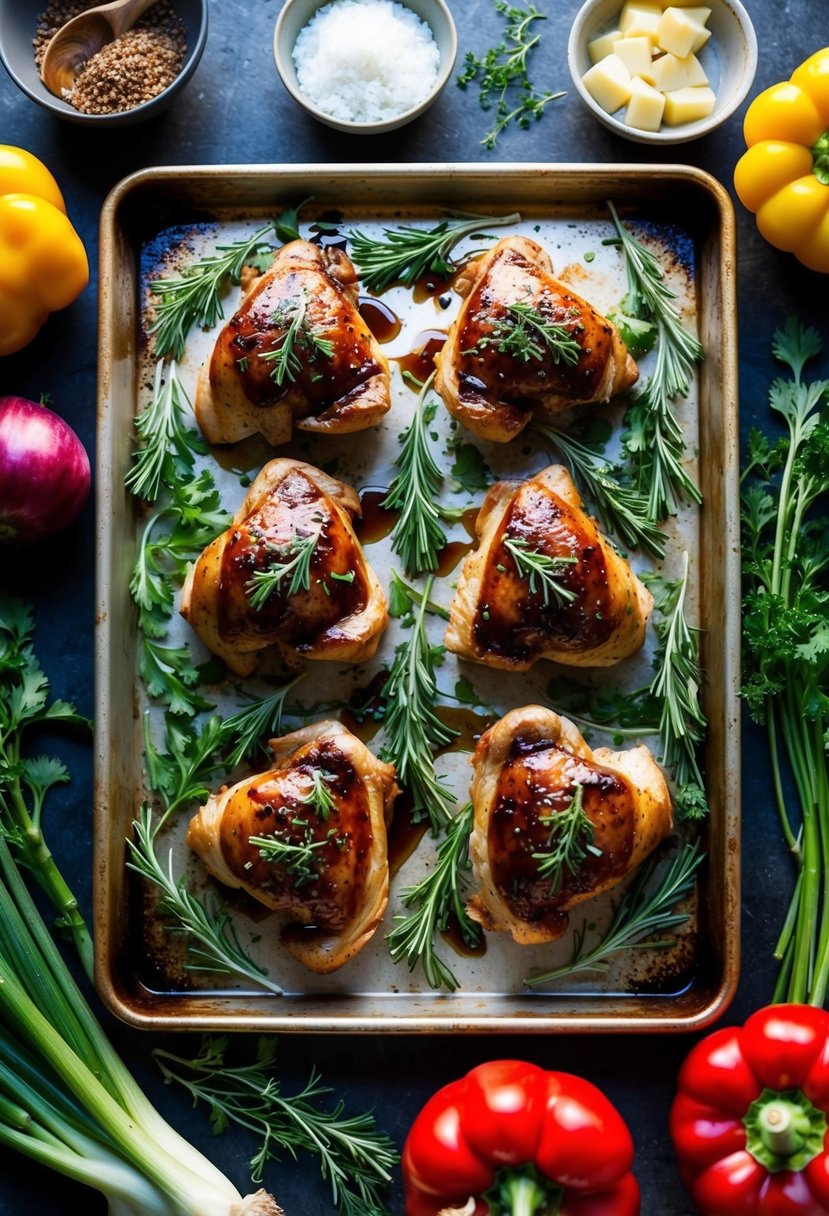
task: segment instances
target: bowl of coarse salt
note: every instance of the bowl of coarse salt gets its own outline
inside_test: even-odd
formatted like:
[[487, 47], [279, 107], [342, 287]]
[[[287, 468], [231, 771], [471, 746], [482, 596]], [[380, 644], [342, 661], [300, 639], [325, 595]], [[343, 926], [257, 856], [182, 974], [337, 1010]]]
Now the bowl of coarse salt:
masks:
[[279, 76], [294, 99], [315, 118], [333, 128], [349, 133], [376, 134], [397, 129], [421, 115], [435, 100], [451, 76], [457, 53], [457, 35], [453, 19], [445, 0], [301, 0], [286, 0], [277, 22], [274, 37], [274, 55]]

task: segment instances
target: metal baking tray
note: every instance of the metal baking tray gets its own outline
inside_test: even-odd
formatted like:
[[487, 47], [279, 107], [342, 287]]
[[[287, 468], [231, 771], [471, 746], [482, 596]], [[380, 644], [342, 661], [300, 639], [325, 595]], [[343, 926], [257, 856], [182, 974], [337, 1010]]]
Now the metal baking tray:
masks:
[[[402, 166], [209, 166], [149, 169], [127, 178], [108, 196], [101, 217], [97, 510], [95, 908], [97, 985], [109, 1009], [133, 1025], [157, 1028], [376, 1033], [686, 1031], [707, 1025], [725, 1009], [737, 986], [739, 946], [739, 618], [738, 450], [734, 218], [728, 195], [710, 175], [684, 165], [421, 165]], [[607, 199], [634, 215], [674, 257], [673, 276], [687, 323], [696, 327], [707, 354], [682, 414], [694, 469], [705, 499], [701, 511], [685, 509], [673, 524], [665, 570], [674, 575], [680, 549], [691, 554], [691, 609], [700, 628], [709, 732], [704, 760], [711, 817], [703, 832], [708, 853], [676, 949], [633, 953], [616, 961], [609, 974], [544, 989], [523, 989], [521, 975], [566, 960], [573, 937], [548, 947], [518, 947], [504, 934], [489, 934], [484, 957], [458, 957], [445, 942], [440, 950], [462, 982], [455, 994], [429, 990], [419, 973], [390, 963], [381, 928], [359, 958], [331, 977], [308, 976], [281, 952], [265, 912], [231, 900], [235, 924], [246, 944], [253, 941], [286, 990], [282, 996], [190, 975], [166, 955], [171, 942], [125, 867], [125, 841], [143, 795], [141, 720], [145, 706], [136, 672], [136, 624], [128, 587], [140, 517], [123, 484], [134, 445], [132, 420], [147, 396], [149, 357], [144, 324], [148, 274], [174, 252], [193, 257], [202, 238], [248, 230], [309, 196], [304, 222], [335, 212], [358, 227], [443, 218], [448, 211], [523, 215], [520, 230], [550, 248], [556, 273], [602, 309], [622, 298], [618, 252], [602, 248], [608, 232]], [[325, 439], [322, 450], [304, 441], [257, 457], [286, 453], [316, 462], [344, 454], [338, 474], [361, 485], [385, 485], [401, 425], [399, 405], [370, 443]], [[527, 677], [464, 669], [500, 709], [537, 700], [553, 671], [543, 662]], [[480, 444], [499, 476], [528, 473], [549, 462], [520, 441], [504, 446]], [[404, 312], [413, 293], [394, 288], [392, 306], [407, 323], [391, 357], [405, 350], [414, 330], [447, 325], [430, 298], [410, 322]], [[237, 455], [230, 448], [218, 468], [231, 510], [240, 498]], [[618, 892], [573, 913], [570, 930], [608, 918]], [[213, 336], [197, 333], [180, 369], [188, 388]], [[387, 925], [402, 887], [417, 879], [410, 858], [394, 878]], [[468, 769], [465, 755], [444, 758], [460, 783]], [[631, 664], [630, 683], [642, 682], [647, 655]], [[177, 828], [177, 865], [188, 865], [180, 839], [186, 815]], [[304, 693], [310, 704], [323, 676], [317, 670]], [[366, 554], [379, 571], [385, 559], [371, 547]], [[365, 448], [374, 452], [374, 465], [358, 464]], [[391, 641], [375, 662], [388, 661]], [[452, 671], [440, 683], [452, 688]], [[615, 278], [606, 268], [616, 258]]]

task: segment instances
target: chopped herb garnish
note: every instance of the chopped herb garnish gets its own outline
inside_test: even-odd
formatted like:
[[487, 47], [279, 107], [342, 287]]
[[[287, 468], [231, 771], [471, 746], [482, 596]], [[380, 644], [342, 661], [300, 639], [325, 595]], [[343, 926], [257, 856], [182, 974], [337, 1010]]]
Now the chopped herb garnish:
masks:
[[461, 354], [470, 355], [494, 346], [499, 353], [505, 354], [526, 363], [532, 360], [541, 361], [548, 352], [556, 365], [562, 362], [572, 365], [578, 362], [582, 349], [573, 335], [573, 331], [562, 325], [551, 322], [540, 310], [523, 301], [507, 304], [507, 316], [496, 320], [489, 331], [478, 339], [474, 346]]
[[294, 301], [282, 303], [273, 316], [273, 324], [279, 327], [288, 326], [278, 340], [278, 347], [265, 351], [258, 351], [258, 357], [264, 362], [273, 364], [270, 376], [280, 388], [286, 381], [295, 382], [304, 368], [302, 356], [313, 362], [319, 355], [330, 359], [334, 352], [333, 342], [322, 336], [322, 331], [312, 327], [307, 321], [307, 297], [303, 294]]

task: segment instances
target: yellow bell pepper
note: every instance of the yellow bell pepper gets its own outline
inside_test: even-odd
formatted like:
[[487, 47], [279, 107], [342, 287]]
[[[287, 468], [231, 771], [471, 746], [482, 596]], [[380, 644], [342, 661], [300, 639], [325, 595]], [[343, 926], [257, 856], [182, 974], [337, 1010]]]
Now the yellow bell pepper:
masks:
[[799, 66], [788, 81], [771, 86], [752, 101], [744, 120], [744, 136], [748, 149], [736, 165], [734, 179], [736, 193], [746, 208], [756, 214], [758, 230], [774, 247], [794, 254], [805, 266], [822, 273], [829, 273], [829, 46], [817, 52]]
[[63, 197], [52, 175], [40, 161], [25, 150], [0, 144], [0, 356], [18, 352], [34, 338], [50, 313], [69, 305], [86, 286], [89, 276], [88, 260], [81, 240], [67, 217]]

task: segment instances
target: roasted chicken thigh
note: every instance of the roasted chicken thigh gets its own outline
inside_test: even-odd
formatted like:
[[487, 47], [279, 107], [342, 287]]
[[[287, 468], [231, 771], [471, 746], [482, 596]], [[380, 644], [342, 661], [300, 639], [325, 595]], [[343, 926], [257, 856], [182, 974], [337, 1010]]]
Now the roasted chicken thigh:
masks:
[[469, 851], [478, 888], [469, 905], [470, 915], [487, 929], [508, 931], [519, 944], [534, 944], [557, 939], [567, 930], [569, 909], [612, 888], [641, 863], [672, 830], [671, 802], [664, 776], [644, 745], [618, 753], [602, 747], [592, 752], [573, 723], [545, 707], [529, 706], [511, 711], [481, 736], [472, 761], [474, 772], [471, 791], [475, 817]]
[[489, 489], [475, 523], [480, 543], [464, 560], [452, 605], [445, 646], [463, 657], [492, 666], [514, 670], [526, 670], [542, 657], [572, 666], [593, 667], [613, 665], [642, 647], [653, 597], [581, 508], [581, 499], [565, 467], [551, 465], [524, 483], [498, 482]]
[[357, 275], [345, 252], [297, 239], [278, 250], [268, 271], [253, 280], [239, 309], [221, 331], [211, 356], [199, 373], [194, 407], [200, 428], [210, 443], [232, 443], [259, 431], [273, 446], [289, 442], [295, 424], [300, 430], [335, 433], [356, 431], [377, 425], [390, 406], [388, 361], [358, 311]]
[[252, 484], [229, 529], [207, 546], [190, 570], [181, 593], [180, 610], [210, 650], [222, 658], [234, 673], [247, 676], [256, 669], [264, 651], [276, 646], [290, 667], [302, 659], [360, 662], [373, 656], [387, 621], [386, 600], [376, 576], [366, 561], [351, 522], [360, 511], [359, 497], [352, 488], [300, 461], [280, 457], [265, 466]]
[[633, 384], [639, 373], [615, 326], [563, 283], [553, 278], [550, 256], [536, 242], [517, 235], [500, 240], [490, 251], [469, 263], [454, 284], [466, 299], [437, 360], [436, 388], [448, 408], [466, 427], [488, 440], [506, 443], [522, 431], [534, 415], [553, 415], [574, 405], [606, 401]]
[[267, 907], [285, 914], [289, 922], [281, 933], [286, 951], [317, 974], [334, 971], [350, 960], [368, 942], [384, 915], [388, 894], [387, 825], [397, 791], [393, 767], [380, 761], [340, 723], [326, 720], [270, 742], [274, 767], [213, 794], [190, 822], [187, 841], [216, 879], [228, 886], [242, 889]]

